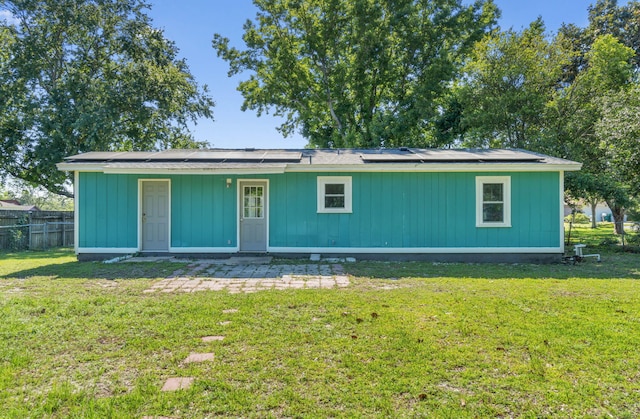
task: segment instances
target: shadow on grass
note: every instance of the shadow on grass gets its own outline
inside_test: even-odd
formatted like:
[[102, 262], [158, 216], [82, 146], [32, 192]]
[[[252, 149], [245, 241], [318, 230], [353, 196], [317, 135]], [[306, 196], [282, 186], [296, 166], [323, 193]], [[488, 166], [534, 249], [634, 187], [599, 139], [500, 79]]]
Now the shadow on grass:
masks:
[[[572, 278], [591, 279], [640, 279], [640, 255], [636, 254], [611, 252], [602, 254], [602, 264], [589, 260], [575, 265], [567, 264], [540, 265], [536, 264], [492, 264], [488, 263], [476, 264], [455, 263], [363, 261], [343, 264], [345, 273], [357, 277], [382, 279], [425, 278], [443, 277], [451, 278], [500, 279], [568, 279]], [[26, 268], [0, 269], [0, 279], [38, 277], [78, 279], [129, 279], [166, 277], [185, 266], [181, 263], [163, 262], [123, 263], [108, 264], [93, 262], [64, 261], [60, 264], [60, 259], [72, 256], [71, 251], [56, 251], [12, 254], [0, 259], [20, 261], [33, 259], [33, 265]], [[281, 272], [285, 274], [298, 274], [292, 266], [291, 272]], [[288, 259], [287, 264], [296, 265], [297, 261]], [[299, 260], [300, 263], [308, 264], [308, 260]]]
[[53, 259], [57, 258], [70, 256], [74, 255], [73, 250], [71, 249], [60, 248], [46, 251], [28, 251], [12, 252], [0, 251], [0, 262], [4, 259], [19, 260], [25, 261], [30, 260], [36, 260], [45, 258], [49, 258]]
[[53, 279], [63, 278], [68, 279], [130, 279], [151, 278], [153, 279], [167, 276], [184, 265], [183, 264], [160, 262], [116, 264], [106, 264], [98, 262], [80, 262], [74, 261], [70, 262], [44, 265], [27, 269], [17, 270], [0, 276], [1, 279], [17, 278], [46, 277]]
[[454, 263], [408, 262], [361, 262], [350, 264], [344, 264], [345, 272], [356, 277], [367, 277], [383, 279], [422, 278], [438, 277], [488, 279], [522, 279], [526, 278], [541, 279], [569, 279], [573, 278], [590, 279], [640, 279], [640, 255], [635, 254], [614, 253], [602, 255], [604, 260], [600, 263], [589, 260], [574, 265], [570, 264], [502, 264], [480, 263], [476, 264]]

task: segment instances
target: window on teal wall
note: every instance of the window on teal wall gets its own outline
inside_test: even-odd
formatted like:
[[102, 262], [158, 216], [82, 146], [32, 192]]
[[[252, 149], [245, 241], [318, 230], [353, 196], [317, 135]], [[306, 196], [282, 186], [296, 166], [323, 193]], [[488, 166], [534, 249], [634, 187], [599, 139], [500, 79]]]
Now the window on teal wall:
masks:
[[317, 213], [352, 213], [352, 178], [349, 176], [319, 176], [317, 179], [317, 192]]
[[511, 227], [511, 178], [508, 176], [478, 176], [476, 179], [476, 227]]

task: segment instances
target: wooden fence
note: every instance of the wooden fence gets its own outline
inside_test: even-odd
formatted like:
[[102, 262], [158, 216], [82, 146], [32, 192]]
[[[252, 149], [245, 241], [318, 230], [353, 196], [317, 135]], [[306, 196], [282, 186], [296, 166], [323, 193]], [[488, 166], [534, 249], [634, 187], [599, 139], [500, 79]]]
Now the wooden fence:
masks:
[[22, 211], [0, 210], [0, 250], [40, 250], [55, 247], [74, 247], [74, 211]]

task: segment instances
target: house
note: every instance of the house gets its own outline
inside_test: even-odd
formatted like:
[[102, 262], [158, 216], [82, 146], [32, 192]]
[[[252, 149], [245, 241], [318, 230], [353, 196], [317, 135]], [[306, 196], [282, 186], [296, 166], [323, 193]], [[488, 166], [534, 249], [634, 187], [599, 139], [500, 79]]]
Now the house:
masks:
[[0, 200], [0, 210], [21, 211], [41, 211], [36, 205], [22, 205], [19, 201], [15, 200]]
[[563, 172], [581, 169], [579, 163], [525, 151], [506, 149], [470, 150], [399, 149], [372, 150], [339, 149], [265, 150], [171, 150], [156, 152], [90, 152], [69, 157], [57, 166], [61, 170], [74, 172], [76, 253], [81, 260], [135, 253], [224, 256], [240, 253], [267, 253], [277, 255], [348, 255], [364, 258], [394, 258], [448, 261], [557, 261], [563, 253]]
[[[611, 210], [605, 202], [601, 202], [596, 205], [595, 210], [596, 222], [609, 222], [613, 221], [613, 216]], [[584, 205], [581, 212], [582, 212], [591, 219], [593, 217], [591, 205]], [[626, 222], [626, 214], [624, 218]]]

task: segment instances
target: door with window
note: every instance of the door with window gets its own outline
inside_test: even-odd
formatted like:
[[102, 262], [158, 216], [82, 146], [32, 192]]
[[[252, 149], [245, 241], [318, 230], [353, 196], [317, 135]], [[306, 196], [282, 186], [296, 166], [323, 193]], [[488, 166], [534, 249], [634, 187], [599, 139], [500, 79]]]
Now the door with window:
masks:
[[267, 181], [239, 181], [240, 192], [239, 215], [240, 243], [240, 251], [251, 252], [266, 252], [267, 248], [268, 200]]

